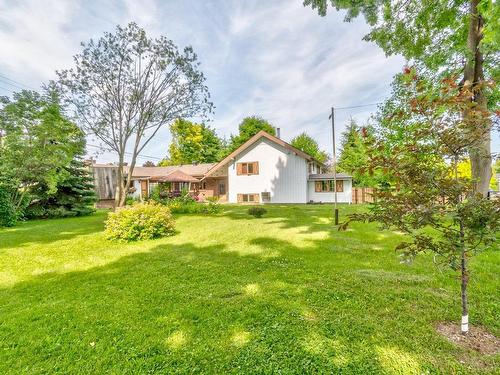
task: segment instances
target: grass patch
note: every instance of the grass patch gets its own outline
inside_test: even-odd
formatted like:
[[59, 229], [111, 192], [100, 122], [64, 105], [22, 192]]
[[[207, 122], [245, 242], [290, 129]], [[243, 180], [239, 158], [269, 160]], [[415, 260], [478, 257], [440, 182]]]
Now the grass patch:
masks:
[[[104, 211], [89, 217], [33, 221], [0, 231], [0, 373], [146, 373], [150, 372], [177, 373], [390, 373], [494, 373], [500, 357], [483, 355], [451, 344], [434, 329], [439, 321], [457, 321], [460, 314], [459, 286], [455, 273], [437, 271], [430, 257], [422, 256], [411, 266], [402, 265], [393, 250], [402, 235], [391, 231], [379, 232], [373, 224], [353, 224], [347, 232], [332, 231], [331, 206], [267, 205], [268, 214], [258, 221], [247, 214], [248, 207], [224, 206], [224, 212], [216, 216], [184, 215], [176, 217], [176, 236], [127, 244], [106, 241], [103, 232]], [[498, 289], [500, 268], [498, 251], [479, 255], [471, 262], [470, 309], [471, 325], [481, 325], [498, 336], [500, 332]], [[361, 208], [341, 206], [341, 215]]]

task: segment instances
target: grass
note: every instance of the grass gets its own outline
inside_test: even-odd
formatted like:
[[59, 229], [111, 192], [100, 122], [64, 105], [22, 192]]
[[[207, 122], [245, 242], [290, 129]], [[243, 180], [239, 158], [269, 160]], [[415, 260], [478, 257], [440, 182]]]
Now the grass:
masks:
[[[248, 207], [227, 206], [223, 214], [216, 216], [183, 215], [177, 218], [177, 234], [171, 238], [127, 244], [107, 242], [102, 234], [105, 211], [89, 217], [28, 222], [11, 229], [0, 230], [0, 373], [197, 373], [378, 373], [395, 374], [446, 373], [494, 373], [499, 364], [499, 356], [486, 356], [454, 346], [435, 332], [435, 325], [441, 321], [457, 321], [460, 315], [459, 284], [455, 273], [437, 270], [429, 256], [423, 256], [410, 266], [400, 264], [392, 248], [402, 239], [399, 233], [378, 231], [375, 225], [354, 224], [345, 233], [331, 229], [331, 206], [313, 206], [269, 206], [265, 217], [257, 220], [247, 214]], [[496, 335], [500, 334], [499, 315], [500, 265], [498, 252], [480, 254], [473, 260], [470, 293], [470, 317], [472, 325], [481, 325]], [[341, 215], [358, 208], [343, 206]]]

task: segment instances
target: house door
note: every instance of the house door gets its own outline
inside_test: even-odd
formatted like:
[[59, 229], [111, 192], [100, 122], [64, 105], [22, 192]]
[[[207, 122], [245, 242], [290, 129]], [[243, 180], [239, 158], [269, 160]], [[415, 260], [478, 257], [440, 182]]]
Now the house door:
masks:
[[143, 198], [147, 198], [148, 196], [148, 181], [146, 180], [141, 180], [141, 197]]
[[217, 194], [220, 200], [225, 201], [227, 196], [226, 197], [227, 191], [227, 183], [225, 179], [223, 179], [217, 181]]

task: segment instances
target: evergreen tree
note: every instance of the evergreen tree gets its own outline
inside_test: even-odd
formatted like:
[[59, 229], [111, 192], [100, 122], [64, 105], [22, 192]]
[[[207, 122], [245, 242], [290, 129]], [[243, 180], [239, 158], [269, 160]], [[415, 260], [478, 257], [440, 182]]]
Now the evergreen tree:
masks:
[[371, 127], [360, 127], [352, 118], [346, 129], [342, 135], [341, 148], [337, 166], [338, 171], [346, 173], [353, 176], [353, 183], [355, 186], [370, 187], [376, 186], [379, 181], [381, 176], [372, 176], [366, 168], [368, 163], [367, 144], [373, 139]]
[[81, 216], [89, 215], [95, 211], [93, 205], [97, 200], [97, 196], [94, 189], [93, 177], [79, 155], [71, 161], [69, 165], [63, 168], [60, 174], [64, 175], [57, 184], [56, 191], [52, 194], [47, 188], [47, 186], [41, 186], [34, 192], [38, 197], [26, 210], [25, 216], [28, 218]]

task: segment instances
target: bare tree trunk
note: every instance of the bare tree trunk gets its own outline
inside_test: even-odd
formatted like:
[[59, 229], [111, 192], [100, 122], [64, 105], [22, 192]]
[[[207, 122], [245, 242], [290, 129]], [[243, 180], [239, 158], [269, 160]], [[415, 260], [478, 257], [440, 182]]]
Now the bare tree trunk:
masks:
[[[467, 45], [470, 55], [464, 70], [464, 87], [472, 90], [474, 94], [474, 100], [480, 108], [486, 110], [487, 106], [487, 102], [482, 85], [484, 81], [483, 56], [479, 48], [480, 42], [483, 36], [483, 31], [484, 21], [478, 10], [478, 6], [479, 0], [470, 0], [470, 16], [468, 34]], [[479, 193], [485, 197], [488, 193], [491, 176], [491, 165], [492, 161], [491, 154], [491, 132], [490, 125], [486, 124], [486, 129], [478, 141], [470, 150], [470, 154], [472, 177], [475, 181], [475, 192]], [[465, 116], [469, 115], [466, 112]]]
[[123, 194], [123, 188], [124, 164], [123, 166], [124, 160], [123, 153], [120, 152], [119, 159], [118, 169], [117, 174], [117, 180], [115, 198], [115, 208], [120, 207], [121, 198]]

